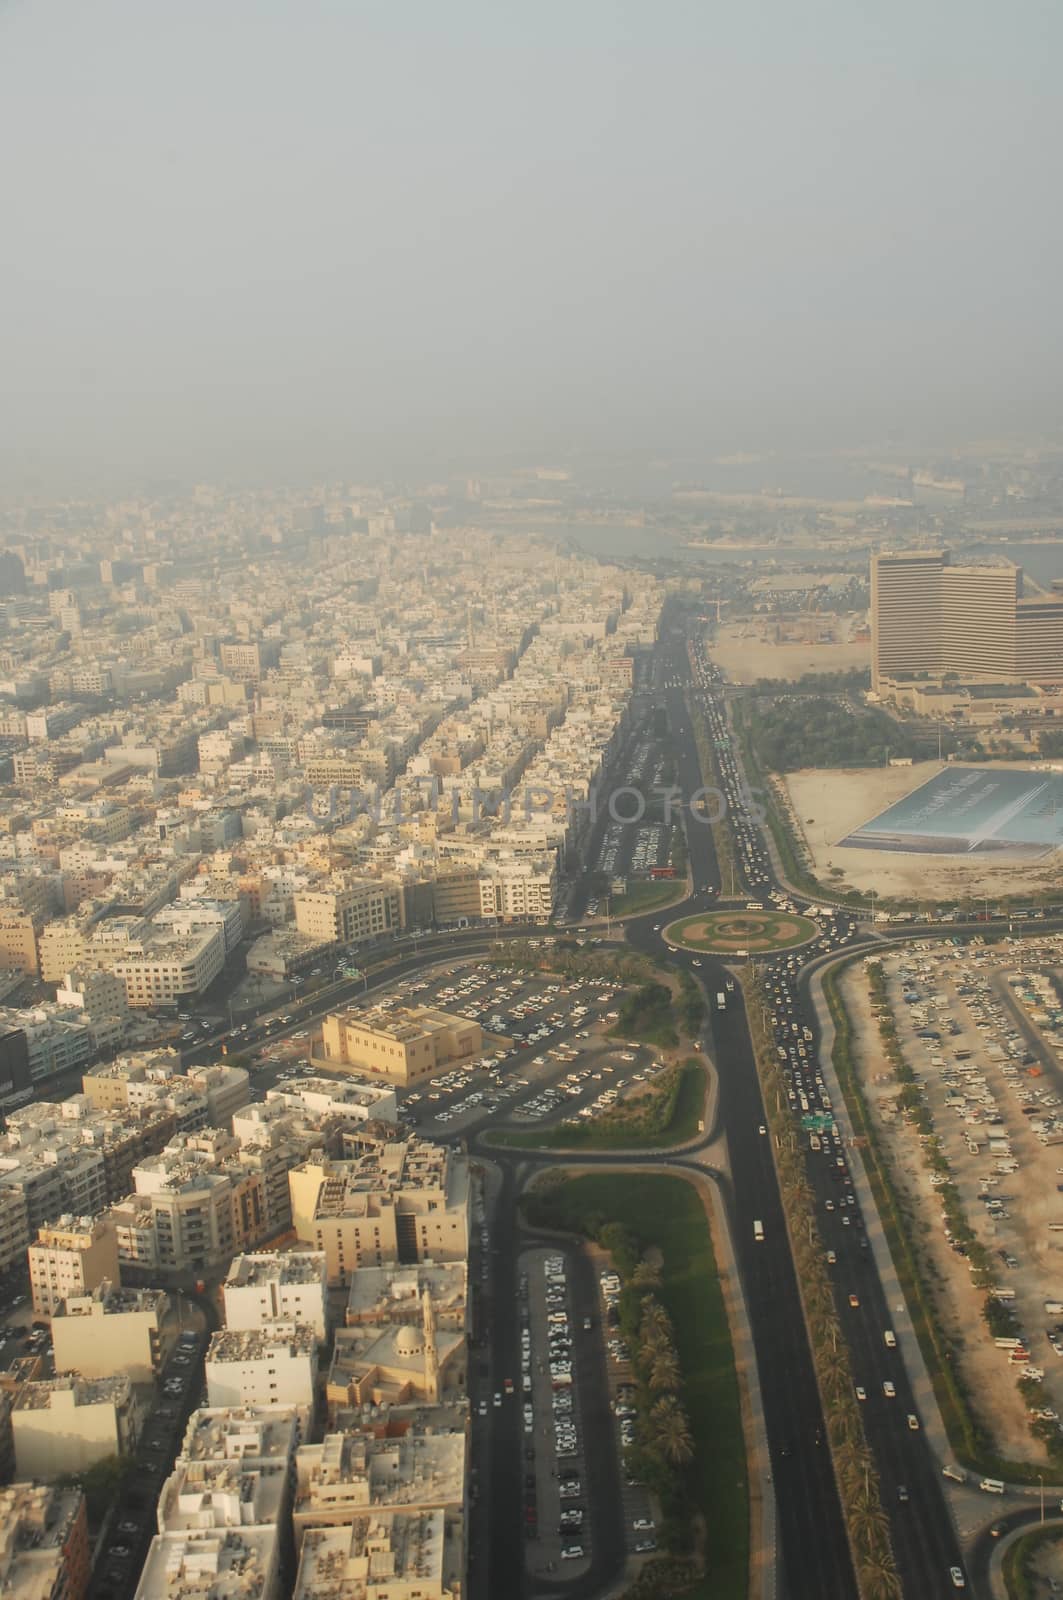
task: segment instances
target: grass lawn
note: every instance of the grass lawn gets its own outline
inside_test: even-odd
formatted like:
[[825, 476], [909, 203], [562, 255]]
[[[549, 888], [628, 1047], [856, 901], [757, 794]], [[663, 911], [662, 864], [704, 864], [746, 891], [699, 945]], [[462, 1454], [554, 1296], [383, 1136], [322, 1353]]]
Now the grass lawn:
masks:
[[662, 1285], [659, 1296], [673, 1320], [683, 1379], [682, 1395], [697, 1448], [688, 1470], [690, 1498], [703, 1519], [707, 1537], [707, 1574], [700, 1584], [684, 1592], [688, 1600], [748, 1600], [749, 1518], [747, 1469], [737, 1381], [727, 1317], [703, 1205], [694, 1187], [682, 1178], [628, 1171], [615, 1174], [593, 1174], [569, 1179], [548, 1201], [551, 1223], [580, 1234], [587, 1219], [596, 1216], [623, 1224], [637, 1236], [644, 1250], [656, 1244], [662, 1254]]
[[816, 923], [795, 913], [745, 911], [737, 909], [708, 912], [679, 919], [665, 928], [664, 935], [670, 942], [685, 948], [725, 955], [741, 951], [753, 954], [790, 948], [804, 943], [815, 937], [818, 931]]
[[637, 882], [631, 885], [625, 894], [612, 897], [609, 903], [611, 915], [615, 918], [647, 913], [673, 904], [685, 897], [687, 891], [685, 880], [660, 880], [654, 881]]
[[1059, 1541], [1063, 1535], [1058, 1527], [1045, 1526], [1033, 1529], [1014, 1542], [1006, 1552], [1003, 1563], [1003, 1576], [1009, 1600], [1036, 1600], [1036, 1596], [1042, 1591], [1041, 1586], [1031, 1574], [1032, 1563], [1041, 1546]]
[[591, 1118], [576, 1122], [572, 1127], [555, 1126], [542, 1131], [500, 1132], [489, 1137], [491, 1143], [508, 1147], [568, 1150], [636, 1149], [655, 1148], [684, 1143], [695, 1137], [704, 1112], [706, 1083], [704, 1069], [698, 1062], [686, 1062], [680, 1069], [680, 1079], [671, 1116], [659, 1128], [648, 1127], [635, 1123], [629, 1127], [606, 1119]]

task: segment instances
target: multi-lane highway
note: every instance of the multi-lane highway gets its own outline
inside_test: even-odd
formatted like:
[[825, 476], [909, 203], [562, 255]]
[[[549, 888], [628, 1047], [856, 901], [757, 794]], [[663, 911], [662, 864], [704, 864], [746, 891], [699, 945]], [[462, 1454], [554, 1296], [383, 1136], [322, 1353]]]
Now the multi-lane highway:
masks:
[[[733, 1233], [751, 1317], [775, 1477], [784, 1579], [788, 1593], [843, 1593], [851, 1578], [837, 1500], [816, 1392], [800, 1314], [791, 1256], [785, 1235], [748, 1032], [742, 1008], [711, 1016], [720, 1083], [720, 1120], [727, 1137], [733, 1186]], [[828, 1137], [813, 1150], [810, 1136], [806, 1163], [825, 1249], [834, 1253], [832, 1272], [839, 1318], [850, 1347], [854, 1379], [866, 1396], [864, 1425], [877, 1467], [904, 1593], [927, 1596], [954, 1592], [952, 1569], [963, 1565], [937, 1462], [929, 1450], [899, 1351], [886, 1336], [892, 1321], [847, 1172], [850, 1154]], [[797, 957], [776, 957], [763, 974], [776, 1015], [776, 1040], [784, 1039], [794, 1112], [821, 1109], [822, 1082], [814, 1064], [819, 1029]], [[712, 673], [704, 659], [694, 658], [695, 685], [665, 691], [680, 750], [681, 785], [696, 784], [698, 776], [686, 697], [700, 699], [711, 719], [714, 706]], [[754, 820], [738, 830], [742, 859], [757, 892], [766, 878], [768, 889], [777, 889], [768, 852]], [[819, 1564], [807, 1538], [810, 1526], [823, 1533], [825, 1517], [837, 1543], [834, 1573], [809, 1571]], [[710, 830], [692, 824], [687, 832], [695, 884], [711, 883], [696, 863]], [[727, 745], [716, 749], [726, 786], [740, 794], [743, 784]], [[677, 646], [662, 666], [673, 683], [687, 680], [686, 649]], [[644, 922], [631, 930], [632, 941], [653, 952], [659, 935]], [[723, 973], [708, 962], [698, 974], [712, 993]], [[840, 943], [853, 936], [852, 926], [841, 916], [833, 924]], [[764, 1222], [764, 1243], [752, 1239], [753, 1218]], [[822, 943], [801, 954], [803, 959], [822, 953]], [[779, 1250], [768, 1250], [777, 1228]]]

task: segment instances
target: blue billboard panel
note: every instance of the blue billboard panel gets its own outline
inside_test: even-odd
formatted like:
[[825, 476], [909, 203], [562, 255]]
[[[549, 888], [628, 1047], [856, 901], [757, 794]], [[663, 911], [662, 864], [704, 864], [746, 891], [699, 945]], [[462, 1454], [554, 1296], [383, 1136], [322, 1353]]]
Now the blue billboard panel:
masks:
[[950, 766], [839, 842], [843, 846], [916, 853], [1007, 853], [1029, 857], [1043, 855], [1063, 845], [1063, 773]]

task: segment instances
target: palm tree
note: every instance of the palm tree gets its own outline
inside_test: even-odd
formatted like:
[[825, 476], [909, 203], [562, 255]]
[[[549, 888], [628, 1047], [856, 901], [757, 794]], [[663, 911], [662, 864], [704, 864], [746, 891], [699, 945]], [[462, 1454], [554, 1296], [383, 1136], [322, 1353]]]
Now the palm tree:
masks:
[[694, 1453], [693, 1439], [687, 1417], [679, 1401], [672, 1395], [665, 1395], [653, 1405], [650, 1416], [654, 1440], [665, 1459], [676, 1465], [684, 1464], [692, 1458]]
[[859, 1563], [861, 1587], [868, 1600], [902, 1600], [903, 1594], [894, 1562], [887, 1552], [866, 1557]]
[[889, 1525], [888, 1520], [880, 1506], [860, 1503], [850, 1500], [847, 1514], [852, 1537], [869, 1553], [886, 1538]]
[[680, 1379], [680, 1366], [674, 1351], [663, 1347], [655, 1353], [651, 1366], [649, 1377], [650, 1387], [654, 1390], [674, 1390], [678, 1386]]
[[640, 1332], [644, 1338], [648, 1329], [653, 1329], [659, 1332], [671, 1332], [671, 1323], [665, 1308], [653, 1296], [647, 1295], [642, 1304], [640, 1322]]
[[662, 1280], [660, 1270], [655, 1264], [644, 1259], [640, 1261], [632, 1273], [630, 1281], [633, 1287], [639, 1288], [654, 1289], [660, 1288]]

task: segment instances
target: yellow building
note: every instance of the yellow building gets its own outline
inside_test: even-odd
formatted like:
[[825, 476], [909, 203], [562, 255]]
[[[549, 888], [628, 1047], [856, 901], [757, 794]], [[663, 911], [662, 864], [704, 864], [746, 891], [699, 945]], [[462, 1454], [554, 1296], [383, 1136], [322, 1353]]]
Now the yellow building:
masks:
[[41, 932], [38, 940], [41, 978], [43, 982], [50, 984], [60, 984], [67, 974], [83, 968], [89, 954], [89, 945], [81, 930], [73, 919], [58, 919], [47, 924]]
[[385, 1145], [357, 1159], [337, 1162], [311, 1160], [289, 1172], [293, 1227], [298, 1239], [325, 1253], [330, 1284], [347, 1284], [356, 1269], [392, 1261], [465, 1261], [468, 1251], [469, 1177], [467, 1159], [444, 1147], [415, 1140]]
[[12, 1420], [17, 1478], [47, 1480], [76, 1473], [103, 1459], [133, 1451], [138, 1437], [138, 1412], [131, 1380], [126, 1376], [89, 1380], [67, 1374], [56, 1379], [24, 1383], [13, 1401]]
[[119, 1263], [117, 1237], [113, 1225], [105, 1218], [77, 1218], [69, 1216], [61, 1218], [54, 1226], [42, 1227], [35, 1242], [27, 1250], [34, 1310], [39, 1316], [56, 1314], [64, 1300], [90, 1294], [105, 1281], [119, 1282]]
[[169, 1298], [165, 1292], [153, 1289], [120, 1289], [106, 1281], [89, 1294], [68, 1297], [50, 1321], [56, 1372], [77, 1372], [86, 1378], [99, 1378], [125, 1373], [136, 1383], [150, 1383], [156, 1377], [176, 1337], [176, 1323], [166, 1324]]
[[429, 1078], [454, 1062], [474, 1060], [483, 1050], [483, 1033], [478, 1023], [431, 1008], [398, 1008], [390, 1010], [347, 1011], [328, 1014], [323, 1026], [323, 1056], [330, 1064], [345, 1065], [368, 1076], [381, 1077], [400, 1086], [410, 1086]]
[[29, 976], [36, 976], [38, 968], [37, 931], [33, 918], [20, 909], [8, 905], [0, 908], [0, 968], [15, 969]]

